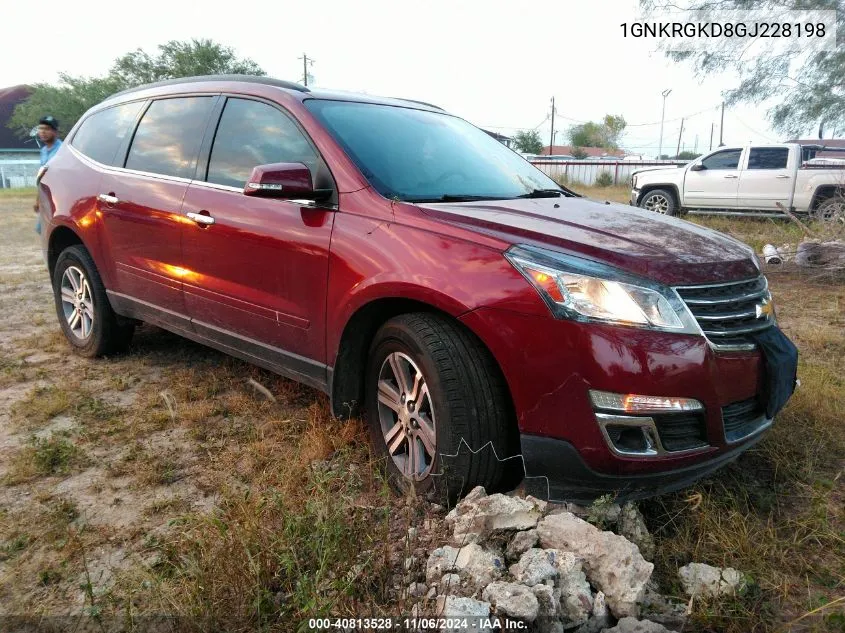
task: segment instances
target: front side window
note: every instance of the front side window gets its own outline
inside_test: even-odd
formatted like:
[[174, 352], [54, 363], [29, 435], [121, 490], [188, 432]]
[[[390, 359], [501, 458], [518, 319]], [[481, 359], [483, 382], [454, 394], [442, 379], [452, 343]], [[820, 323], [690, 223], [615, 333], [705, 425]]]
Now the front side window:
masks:
[[192, 178], [207, 119], [214, 101], [212, 97], [187, 97], [157, 100], [153, 102], [142, 118], [134, 137], [126, 162], [126, 168], [141, 171], [185, 178]]
[[315, 99], [308, 99], [305, 104], [345, 150], [374, 188], [384, 196], [413, 202], [472, 199], [510, 199], [530, 194], [536, 190], [561, 189], [554, 181], [505, 146], [462, 119], [443, 113], [387, 105]]
[[708, 157], [702, 161], [702, 166], [708, 170], [735, 170], [738, 166], [742, 150], [738, 149], [732, 149], [719, 152]]
[[789, 148], [751, 148], [749, 156], [748, 169], [785, 169], [788, 162], [789, 152]]
[[85, 119], [80, 127], [74, 135], [71, 145], [86, 156], [100, 163], [107, 165], [114, 165], [116, 160], [120, 160], [116, 155], [144, 103], [143, 101], [137, 101], [116, 106], [97, 112]]
[[267, 104], [246, 99], [230, 98], [227, 102], [217, 129], [209, 162], [207, 182], [239, 187], [245, 186], [254, 166], [273, 163], [304, 163], [314, 174], [317, 164], [317, 153], [293, 121], [279, 110]]

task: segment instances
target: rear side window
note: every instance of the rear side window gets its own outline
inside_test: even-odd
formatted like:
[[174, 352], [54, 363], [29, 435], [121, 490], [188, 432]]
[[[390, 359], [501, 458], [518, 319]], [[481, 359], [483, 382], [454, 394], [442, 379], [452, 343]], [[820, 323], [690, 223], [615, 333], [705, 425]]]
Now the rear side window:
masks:
[[787, 165], [789, 154], [789, 148], [751, 148], [749, 156], [748, 169], [784, 169]]
[[75, 134], [72, 141], [72, 146], [86, 156], [100, 163], [107, 165], [114, 165], [117, 152], [131, 128], [144, 103], [142, 100], [109, 108], [98, 112], [88, 117]]
[[126, 162], [126, 168], [141, 171], [185, 178], [193, 178], [193, 173], [208, 116], [215, 100], [211, 97], [185, 97], [154, 101], [142, 118], [134, 137]]
[[738, 149], [728, 150], [716, 153], [703, 160], [702, 164], [705, 169], [712, 170], [730, 170], [737, 169], [742, 150]]
[[230, 98], [227, 102], [218, 126], [210, 157], [207, 178], [208, 182], [243, 188], [254, 167], [264, 164], [302, 162], [314, 173], [317, 165], [317, 153], [293, 121], [279, 110], [265, 103], [244, 99]]

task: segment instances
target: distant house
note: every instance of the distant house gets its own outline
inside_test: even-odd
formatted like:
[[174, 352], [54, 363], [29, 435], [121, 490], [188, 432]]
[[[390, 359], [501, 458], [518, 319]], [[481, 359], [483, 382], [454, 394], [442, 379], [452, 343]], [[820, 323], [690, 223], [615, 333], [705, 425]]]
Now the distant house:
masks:
[[[19, 134], [8, 127], [8, 123], [17, 105], [27, 99], [33, 90], [26, 84], [0, 89], [0, 188], [34, 186], [39, 163], [39, 146], [35, 137], [20, 138]], [[34, 120], [33, 127], [38, 123]]]
[[482, 129], [484, 132], [507, 147], [511, 148], [512, 138], [498, 133]]
[[[587, 157], [597, 158], [606, 157], [615, 157], [620, 159], [625, 156], [624, 150], [612, 150], [604, 148], [594, 147], [582, 147], [577, 149], [579, 149], [586, 153]], [[555, 145], [551, 147], [545, 146], [539, 155], [572, 155], [576, 148], [568, 145], [560, 146]]]

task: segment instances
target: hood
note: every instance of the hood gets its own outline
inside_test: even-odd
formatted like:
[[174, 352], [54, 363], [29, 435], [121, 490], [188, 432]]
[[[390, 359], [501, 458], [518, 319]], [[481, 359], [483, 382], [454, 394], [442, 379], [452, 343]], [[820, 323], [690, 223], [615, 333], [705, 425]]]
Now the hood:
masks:
[[728, 236], [680, 219], [629, 206], [575, 197], [562, 197], [461, 203], [428, 203], [416, 205], [426, 214], [437, 219], [490, 235], [510, 244], [529, 244], [613, 265], [628, 272], [668, 284], [715, 283], [750, 278], [759, 274], [751, 248]]
[[630, 174], [631, 177], [635, 175], [647, 172], [659, 171], [674, 170], [687, 166], [685, 165], [666, 165], [664, 166], [660, 166], [648, 167], [641, 169], [632, 171]]

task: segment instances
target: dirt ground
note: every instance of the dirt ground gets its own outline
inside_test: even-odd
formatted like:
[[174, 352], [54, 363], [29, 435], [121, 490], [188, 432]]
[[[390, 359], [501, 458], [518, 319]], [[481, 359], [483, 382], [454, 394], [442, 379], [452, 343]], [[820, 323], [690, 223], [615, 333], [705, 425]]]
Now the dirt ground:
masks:
[[[0, 198], [0, 567], [0, 615], [108, 615], [132, 622], [136, 614], [178, 614], [222, 630], [256, 630], [280, 614], [337, 613], [361, 604], [387, 609], [394, 607], [396, 571], [404, 564], [395, 552], [359, 560], [398, 530], [389, 515], [397, 504], [374, 473], [360, 422], [343, 425], [330, 419], [325, 396], [150, 326], [139, 327], [129, 353], [108, 359], [84, 360], [71, 354], [57, 324], [51, 289], [35, 233], [29, 198]], [[755, 592], [728, 606], [703, 605], [689, 630], [773, 631], [778, 630], [845, 630], [845, 550], [843, 476], [845, 329], [843, 285], [775, 272], [770, 276], [782, 325], [802, 349], [802, 387], [769, 439], [737, 466], [689, 491], [644, 504], [643, 509], [658, 540], [658, 571], [669, 577], [673, 567], [693, 560], [737, 567], [755, 575]], [[425, 521], [416, 505], [407, 521]], [[742, 225], [727, 227], [741, 237]], [[418, 543], [414, 555], [421, 560], [424, 553]], [[665, 579], [664, 590], [677, 589]]]

